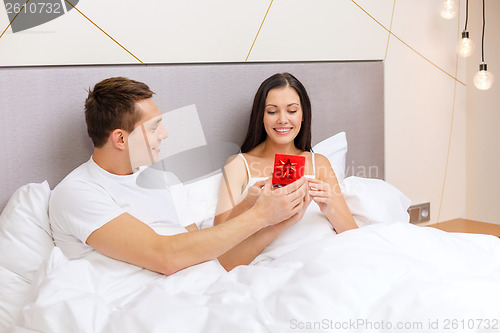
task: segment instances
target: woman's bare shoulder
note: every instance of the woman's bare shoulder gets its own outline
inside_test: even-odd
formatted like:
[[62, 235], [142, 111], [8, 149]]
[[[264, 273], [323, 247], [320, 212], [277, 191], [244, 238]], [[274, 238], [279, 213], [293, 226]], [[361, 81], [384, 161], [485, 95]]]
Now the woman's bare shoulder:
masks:
[[331, 166], [329, 161], [327, 157], [319, 153], [314, 153], [314, 156], [316, 164], [326, 166]]
[[335, 180], [337, 183], [337, 179], [334, 171], [327, 157], [321, 154], [317, 153], [315, 153], [316, 173], [317, 178], [326, 181], [331, 181]]
[[245, 162], [240, 154], [236, 154], [227, 158], [226, 163], [224, 167], [224, 175], [223, 180], [232, 188], [242, 188], [247, 182], [247, 174]]
[[244, 167], [244, 161], [241, 155], [242, 154], [234, 154], [236, 155], [232, 155], [227, 158], [224, 167], [224, 169], [239, 169], [243, 167]]

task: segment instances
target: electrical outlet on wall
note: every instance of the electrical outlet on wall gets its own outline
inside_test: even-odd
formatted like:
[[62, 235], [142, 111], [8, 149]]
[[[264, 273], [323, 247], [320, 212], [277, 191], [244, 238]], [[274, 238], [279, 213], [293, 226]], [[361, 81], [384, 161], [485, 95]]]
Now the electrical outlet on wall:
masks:
[[425, 203], [423, 204], [415, 205], [411, 206], [408, 210], [408, 212], [410, 216], [410, 223], [418, 223], [428, 221], [430, 220], [430, 203]]

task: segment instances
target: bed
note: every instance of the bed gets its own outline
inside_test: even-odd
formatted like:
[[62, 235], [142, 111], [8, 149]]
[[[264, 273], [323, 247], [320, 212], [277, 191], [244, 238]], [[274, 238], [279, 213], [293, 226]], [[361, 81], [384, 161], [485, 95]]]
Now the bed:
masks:
[[[0, 140], [3, 149], [0, 230], [0, 331], [15, 332], [322, 332], [334, 331], [399, 332], [485, 332], [500, 331], [500, 240], [493, 236], [450, 233], [409, 224], [407, 210], [411, 202], [402, 192], [384, 180], [383, 89], [383, 62], [309, 62], [305, 63], [193, 64], [139, 66], [84, 66], [0, 68], [0, 108], [2, 116]], [[200, 227], [210, 227], [214, 214], [221, 163], [242, 142], [252, 97], [259, 83], [272, 73], [290, 71], [303, 82], [309, 91], [313, 105], [313, 149], [329, 159], [339, 179], [345, 199], [360, 228], [337, 235], [323, 227], [325, 219], [317, 209], [311, 209], [298, 226], [278, 239], [248, 266], [240, 266], [228, 273], [214, 260], [165, 276], [93, 253], [84, 259], [68, 260], [53, 243], [47, 210], [51, 189], [70, 171], [89, 158], [92, 149], [85, 133], [82, 110], [87, 88], [106, 77], [121, 75], [144, 81], [156, 92], [155, 100], [163, 112], [170, 138], [165, 141], [160, 162], [147, 170], [175, 174], [187, 196], [193, 217]], [[186, 172], [185, 163], [204, 154], [211, 162]], [[191, 124], [189, 135], [182, 128], [187, 123]]]

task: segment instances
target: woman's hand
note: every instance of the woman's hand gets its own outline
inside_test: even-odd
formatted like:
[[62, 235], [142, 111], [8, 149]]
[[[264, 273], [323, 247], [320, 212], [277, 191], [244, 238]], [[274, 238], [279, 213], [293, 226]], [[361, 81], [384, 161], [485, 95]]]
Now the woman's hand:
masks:
[[333, 185], [321, 180], [310, 178], [309, 180], [308, 178], [310, 191], [309, 192], [313, 199], [318, 205], [321, 211], [328, 219], [337, 233], [340, 233], [347, 230], [357, 228], [356, 223], [344, 199], [339, 184]]
[[[318, 179], [312, 178], [308, 178], [309, 186], [309, 193], [312, 198], [318, 205], [322, 213], [328, 217], [332, 215], [334, 204], [335, 197], [334, 194], [334, 190], [328, 183]], [[341, 190], [337, 189], [339, 191]]]

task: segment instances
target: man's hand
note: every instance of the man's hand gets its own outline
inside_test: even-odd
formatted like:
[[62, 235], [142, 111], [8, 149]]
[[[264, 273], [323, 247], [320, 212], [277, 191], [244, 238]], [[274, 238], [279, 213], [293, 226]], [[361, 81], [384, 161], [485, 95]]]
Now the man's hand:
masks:
[[245, 209], [249, 209], [254, 206], [255, 203], [262, 192], [264, 188], [266, 180], [262, 180], [257, 182], [248, 188], [247, 192], [244, 198], [241, 203], [247, 208]]
[[[259, 216], [264, 217], [264, 223], [266, 223], [263, 227], [276, 224], [288, 219], [297, 214], [301, 213], [304, 208], [310, 201], [308, 194], [308, 184], [305, 178], [303, 177], [293, 183], [281, 188], [272, 189], [272, 179], [270, 178], [266, 181], [260, 195], [257, 199], [253, 208]], [[307, 195], [308, 200], [304, 200]]]
[[290, 227], [301, 220], [302, 220], [303, 217], [305, 212], [312, 200], [313, 199], [311, 195], [310, 195], [308, 191], [304, 197], [302, 207], [298, 213], [283, 221], [272, 226], [271, 227], [278, 231], [280, 233], [284, 230]]

